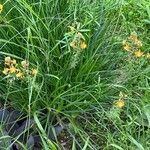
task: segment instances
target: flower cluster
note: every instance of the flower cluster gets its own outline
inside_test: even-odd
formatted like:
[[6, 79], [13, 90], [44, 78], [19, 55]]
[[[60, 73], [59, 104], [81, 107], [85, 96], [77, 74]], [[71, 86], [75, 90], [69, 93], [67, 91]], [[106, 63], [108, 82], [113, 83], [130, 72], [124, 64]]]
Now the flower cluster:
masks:
[[4, 5], [0, 4], [0, 14], [1, 14], [3, 10], [3, 6]]
[[31, 68], [33, 69], [29, 69], [29, 63], [25, 60], [20, 63], [21, 64], [17, 63], [16, 59], [12, 59], [11, 57], [5, 57], [4, 64], [5, 67], [4, 68], [2, 72], [5, 76], [11, 77], [11, 78], [20, 80], [28, 76], [36, 76], [38, 72], [37, 69]]
[[142, 43], [138, 38], [137, 34], [134, 32], [132, 32], [129, 37], [128, 37], [124, 40], [123, 41], [123, 49], [126, 51], [133, 53], [136, 58], [139, 58], [143, 56], [143, 52], [141, 51]]
[[80, 31], [80, 23], [76, 23], [78, 24], [74, 24], [73, 26], [69, 26], [70, 30], [69, 35], [70, 33], [71, 38], [70, 41], [70, 45], [73, 49], [77, 50], [81, 50], [87, 48], [87, 43], [86, 45], [85, 39], [83, 35]]
[[87, 48], [87, 44], [86, 43], [83, 39], [83, 36], [79, 31], [76, 35], [75, 33], [75, 38], [70, 42], [70, 46], [74, 49], [78, 49], [76, 50], [80, 49], [84, 49]]
[[115, 100], [115, 106], [118, 108], [123, 108], [125, 104], [124, 98], [127, 96], [125, 95], [121, 92], [120, 91], [119, 98], [116, 102]]
[[147, 59], [150, 59], [150, 52], [149, 52], [145, 55], [144, 54], [144, 52], [142, 52], [141, 47], [142, 47], [142, 43], [138, 38], [137, 34], [134, 32], [132, 32], [129, 37], [128, 37], [124, 40], [123, 41], [123, 49], [128, 52], [132, 54], [135, 54], [133, 55], [137, 58], [141, 58], [139, 57], [146, 56]]

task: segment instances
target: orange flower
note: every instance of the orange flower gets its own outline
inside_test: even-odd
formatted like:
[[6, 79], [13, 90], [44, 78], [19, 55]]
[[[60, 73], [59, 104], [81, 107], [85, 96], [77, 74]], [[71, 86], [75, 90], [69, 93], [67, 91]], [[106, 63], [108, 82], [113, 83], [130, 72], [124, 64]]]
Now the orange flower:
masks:
[[12, 66], [11, 66], [9, 70], [10, 73], [15, 73], [16, 71], [16, 67]]
[[1, 72], [6, 75], [7, 75], [9, 71], [9, 69], [7, 68], [3, 68], [5, 69]]
[[38, 70], [36, 69], [32, 69], [31, 75], [32, 74], [34, 76], [36, 76], [38, 72]]
[[0, 4], [0, 14], [3, 10], [3, 6], [4, 5]]
[[20, 79], [23, 77], [23, 73], [19, 72], [16, 74], [16, 76], [19, 80], [20, 77]]
[[136, 50], [134, 53], [135, 57], [137, 57], [138, 58], [143, 56], [143, 52], [140, 50]]
[[87, 44], [85, 42], [81, 42], [80, 44], [80, 48], [83, 49], [87, 48]]
[[125, 103], [123, 99], [120, 99], [115, 102], [115, 106], [118, 108], [123, 108], [125, 104]]

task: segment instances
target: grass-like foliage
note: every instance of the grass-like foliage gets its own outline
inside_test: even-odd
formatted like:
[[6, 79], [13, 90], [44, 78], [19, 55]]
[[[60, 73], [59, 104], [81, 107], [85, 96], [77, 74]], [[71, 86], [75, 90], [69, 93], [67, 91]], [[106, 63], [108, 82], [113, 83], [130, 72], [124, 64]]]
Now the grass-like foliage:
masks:
[[133, 150], [150, 150], [150, 144], [149, 140], [150, 136], [150, 84], [150, 5], [149, 0], [38, 0], [4, 0], [0, 2], [0, 103], [1, 107], [0, 112], [0, 149], [18, 149], [31, 150], [35, 149], [54, 150], [60, 149], [75, 150]]

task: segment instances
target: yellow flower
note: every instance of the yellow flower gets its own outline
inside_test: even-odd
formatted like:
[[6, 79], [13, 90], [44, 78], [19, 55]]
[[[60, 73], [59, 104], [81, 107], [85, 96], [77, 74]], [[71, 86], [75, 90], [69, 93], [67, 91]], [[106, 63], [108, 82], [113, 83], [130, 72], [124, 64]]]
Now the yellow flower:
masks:
[[80, 44], [80, 48], [83, 49], [87, 48], [87, 44], [85, 42], [81, 42]]
[[3, 68], [5, 69], [1, 72], [6, 75], [7, 75], [9, 71], [9, 69], [7, 68]]
[[16, 71], [16, 67], [12, 66], [9, 68], [9, 72], [11, 73], [15, 73]]
[[150, 59], [150, 53], [147, 53], [147, 58]]
[[23, 77], [23, 73], [19, 71], [16, 75], [16, 76], [18, 79]]
[[0, 14], [3, 10], [3, 6], [4, 5], [0, 4]]
[[129, 44], [126, 43], [123, 48], [125, 49], [123, 50], [130, 51], [130, 47]]
[[16, 65], [16, 60], [14, 58], [12, 61], [11, 59], [11, 63], [14, 65]]
[[5, 57], [5, 63], [6, 65], [10, 65], [11, 63], [11, 58], [9, 57]]
[[134, 53], [135, 57], [137, 57], [138, 58], [143, 56], [143, 52], [140, 50], [136, 50]]
[[38, 72], [38, 70], [36, 69], [32, 69], [31, 75], [32, 74], [34, 76], [36, 76]]
[[124, 107], [125, 103], [123, 99], [120, 99], [115, 102], [115, 106], [118, 108], [120, 108]]
[[29, 63], [25, 60], [21, 62], [21, 65], [24, 67], [22, 68], [27, 68], [29, 65]]

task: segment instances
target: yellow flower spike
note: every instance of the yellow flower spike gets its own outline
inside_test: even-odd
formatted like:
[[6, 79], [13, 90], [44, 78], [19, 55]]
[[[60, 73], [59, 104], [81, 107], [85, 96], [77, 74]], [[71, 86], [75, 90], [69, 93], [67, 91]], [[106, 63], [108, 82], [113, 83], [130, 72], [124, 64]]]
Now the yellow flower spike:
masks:
[[15, 73], [17, 71], [16, 67], [12, 66], [9, 68], [9, 72], [11, 73]]
[[123, 108], [125, 105], [125, 103], [123, 99], [120, 99], [115, 102], [115, 106], [118, 108]]
[[5, 69], [1, 72], [6, 75], [7, 75], [9, 71], [9, 69], [7, 68], [3, 68]]
[[146, 57], [149, 59], [150, 59], [150, 52], [148, 52]]
[[83, 49], [87, 48], [87, 44], [85, 42], [81, 42], [80, 44], [80, 48]]
[[38, 72], [38, 70], [36, 69], [32, 69], [31, 75], [32, 74], [34, 76], [36, 76]]
[[21, 64], [23, 68], [27, 68], [29, 65], [29, 63], [25, 60], [21, 62]]
[[139, 58], [143, 56], [143, 52], [140, 50], [136, 50], [134, 53], [135, 57]]
[[9, 57], [5, 57], [5, 65], [10, 65], [11, 63], [11, 58]]
[[0, 13], [2, 13], [3, 9], [3, 5], [1, 3], [0, 5]]

